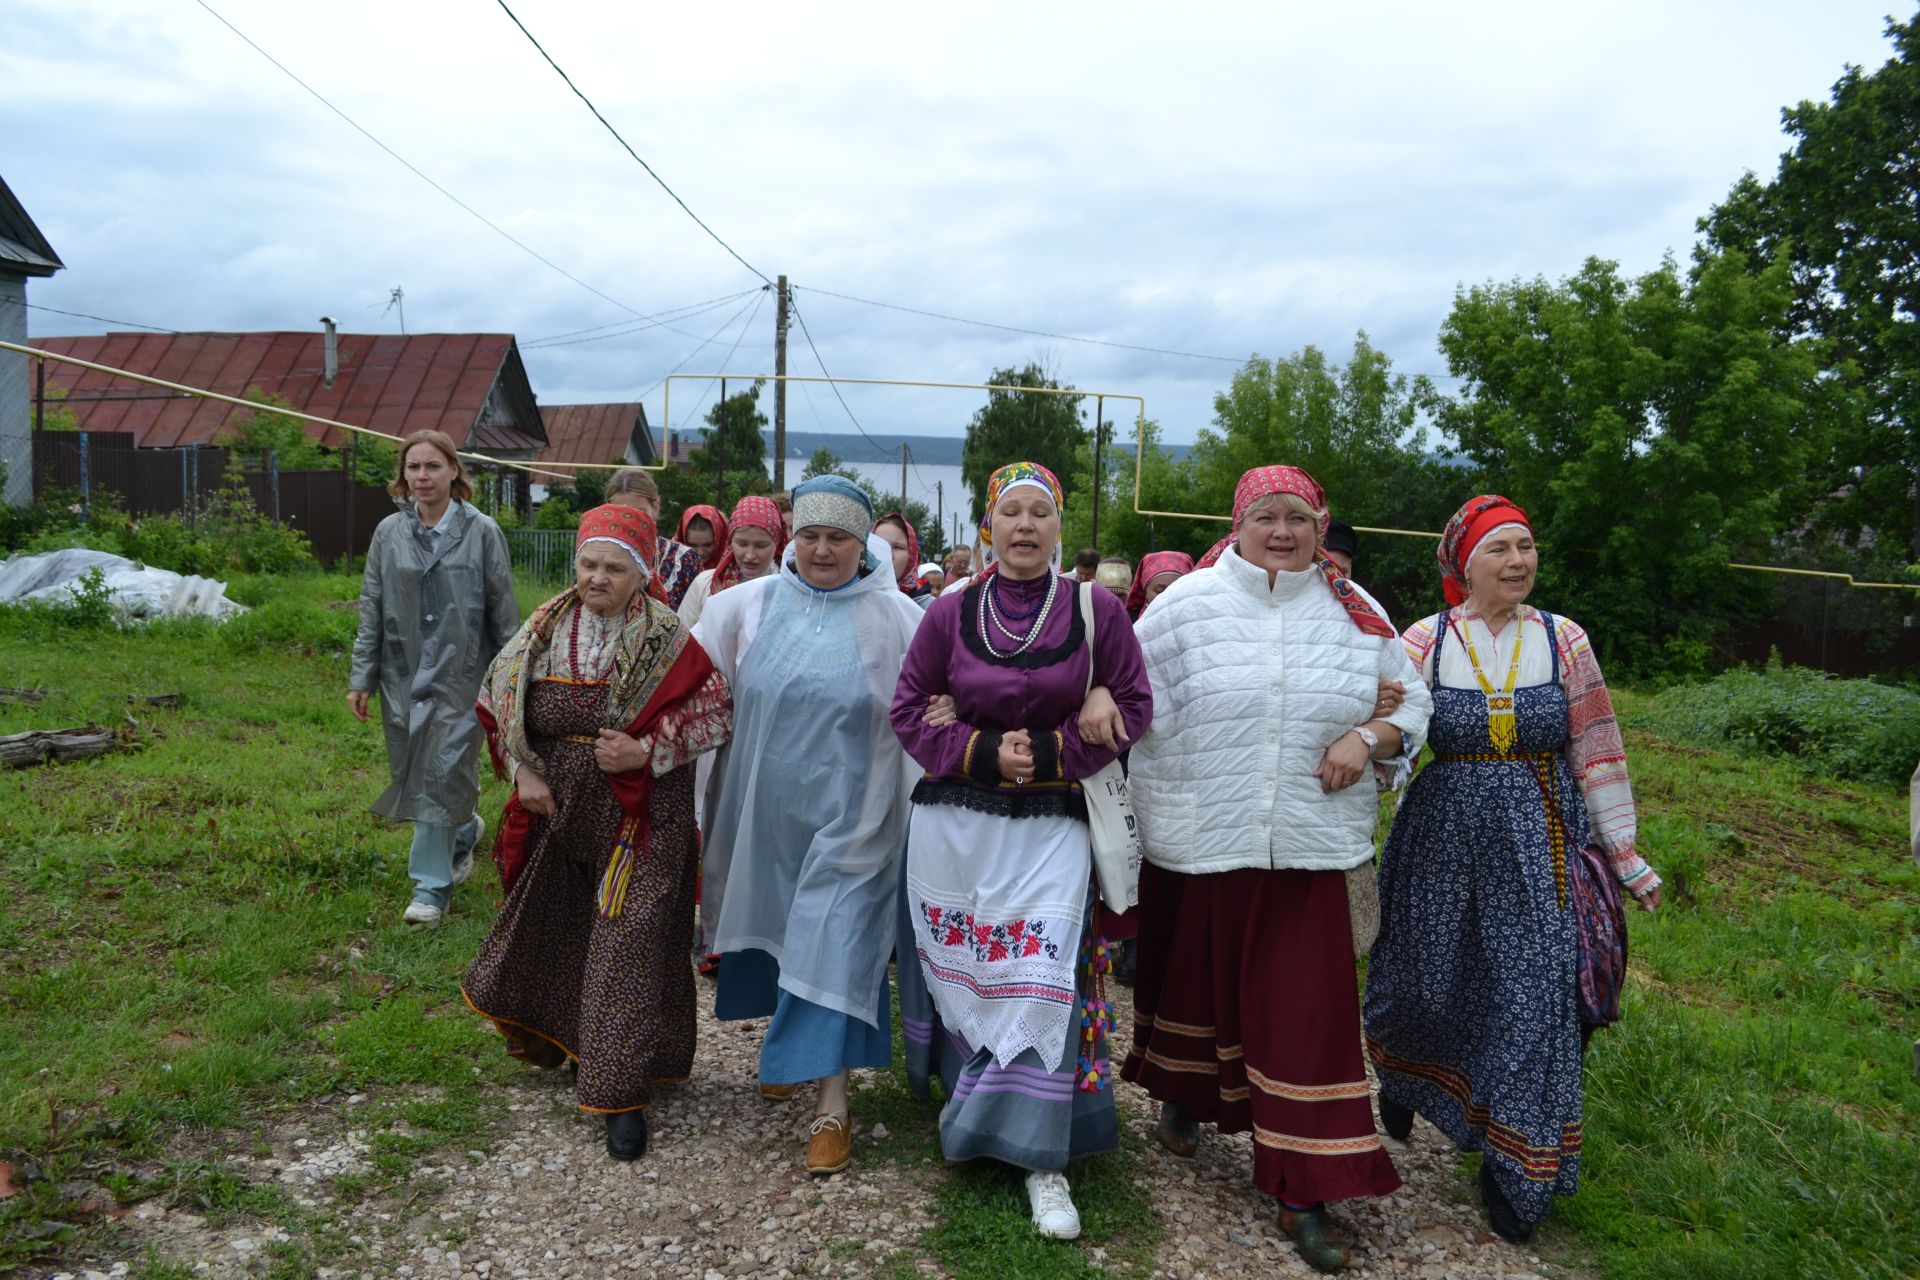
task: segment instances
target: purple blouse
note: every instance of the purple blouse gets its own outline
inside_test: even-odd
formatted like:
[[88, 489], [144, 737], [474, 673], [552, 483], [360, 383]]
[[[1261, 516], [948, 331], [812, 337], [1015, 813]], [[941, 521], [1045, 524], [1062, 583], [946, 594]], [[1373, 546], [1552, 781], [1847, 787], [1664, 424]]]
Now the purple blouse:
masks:
[[[1032, 646], [1016, 657], [990, 655], [980, 634], [980, 605], [987, 583], [977, 579], [963, 591], [935, 598], [907, 653], [891, 710], [893, 727], [907, 753], [928, 773], [914, 799], [982, 807], [960, 791], [1041, 800], [1046, 794], [1079, 796], [1071, 784], [1094, 774], [1119, 753], [1083, 743], [1077, 726], [1087, 687], [1088, 649], [1072, 580], [1063, 578], [1041, 632]], [[1094, 681], [1111, 691], [1131, 740], [1136, 742], [1152, 720], [1152, 695], [1141, 653], [1121, 599], [1103, 588], [1091, 591], [1095, 624]], [[1026, 727], [1033, 739], [1036, 768], [1034, 782], [1017, 789], [999, 776], [998, 751], [1003, 732]], [[1015, 611], [1037, 610], [1049, 584], [1046, 577], [1021, 581], [994, 576], [997, 599]], [[945, 692], [955, 698], [958, 722], [932, 727], [923, 721], [930, 698]], [[994, 812], [1059, 810], [1059, 805], [992, 805]], [[1005, 654], [1016, 645], [994, 627], [994, 648]], [[1010, 629], [1022, 635], [1030, 623], [1004, 618]]]

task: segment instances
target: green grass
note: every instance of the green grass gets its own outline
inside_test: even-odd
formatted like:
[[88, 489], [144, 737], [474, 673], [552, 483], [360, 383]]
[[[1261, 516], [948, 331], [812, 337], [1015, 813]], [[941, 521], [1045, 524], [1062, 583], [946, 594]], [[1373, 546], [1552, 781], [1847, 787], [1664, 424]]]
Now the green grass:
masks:
[[[65, 631], [49, 618], [0, 609], [0, 649], [10, 684], [50, 690], [39, 707], [0, 703], [0, 732], [138, 718], [135, 750], [79, 763], [0, 775], [0, 1024], [0, 1159], [12, 1153], [39, 1172], [25, 1194], [0, 1203], [0, 1271], [40, 1252], [43, 1224], [83, 1225], [56, 1185], [83, 1167], [116, 1169], [129, 1196], [145, 1188], [203, 1209], [261, 1212], [263, 1205], [234, 1197], [218, 1160], [184, 1172], [169, 1162], [180, 1147], [212, 1147], [221, 1132], [326, 1094], [365, 1090], [376, 1100], [356, 1124], [408, 1118], [421, 1138], [382, 1154], [381, 1172], [397, 1178], [424, 1143], [468, 1137], [460, 1113], [490, 1114], [482, 1087], [510, 1070], [486, 1031], [459, 1003], [455, 983], [483, 937], [495, 887], [481, 875], [460, 890], [462, 906], [436, 934], [412, 935], [401, 926], [408, 833], [366, 812], [387, 779], [378, 725], [354, 722], [343, 707], [354, 612], [328, 607], [358, 594], [354, 578], [318, 576], [235, 582], [235, 596], [264, 606], [238, 623], [158, 626], [139, 633]], [[406, 1115], [407, 1100], [431, 1088], [445, 1097], [439, 1117]], [[129, 707], [128, 695], [181, 692], [180, 708]], [[492, 783], [482, 806], [496, 812], [503, 796]]]
[[1652, 700], [1622, 696], [1630, 759], [1642, 812], [1642, 848], [1666, 878], [1668, 902], [1653, 916], [1632, 912], [1632, 972], [1624, 1021], [1596, 1039], [1588, 1061], [1586, 1142], [1581, 1195], [1556, 1207], [1607, 1276], [1627, 1280], [1758, 1280], [1763, 1277], [1910, 1276], [1920, 1272], [1920, 1097], [1911, 1046], [1920, 1029], [1920, 876], [1908, 854], [1905, 795], [1887, 790], [1810, 781], [1792, 765], [1678, 747], [1632, 729]]
[[[334, 1187], [339, 1200], [391, 1196], [429, 1152], [486, 1147], [500, 1082], [518, 1073], [455, 991], [491, 917], [492, 879], [476, 875], [440, 932], [415, 936], [400, 926], [408, 834], [367, 814], [387, 775], [378, 729], [349, 719], [343, 703], [355, 579], [319, 575], [235, 581], [233, 595], [260, 608], [240, 624], [161, 626], [137, 633], [67, 629], [48, 617], [0, 609], [0, 683], [50, 689], [38, 708], [0, 702], [0, 732], [138, 718], [137, 749], [81, 763], [0, 774], [0, 1154], [24, 1191], [0, 1204], [0, 1271], [109, 1234], [105, 1216], [60, 1189], [89, 1178], [123, 1203], [157, 1195], [207, 1216], [272, 1219], [294, 1236], [270, 1261], [279, 1275], [335, 1264], [352, 1251], [328, 1218], [246, 1178], [221, 1152], [260, 1148], [279, 1116], [303, 1123], [324, 1096], [367, 1092], [352, 1122], [375, 1133], [370, 1169]], [[1920, 1275], [1920, 1093], [1910, 1049], [1920, 1030], [1920, 877], [1907, 855], [1903, 795], [1814, 779], [1790, 765], [1682, 747], [1633, 731], [1651, 700], [1622, 695], [1647, 853], [1668, 880], [1669, 904], [1652, 917], [1636, 913], [1626, 1021], [1598, 1037], [1590, 1057], [1583, 1193], [1557, 1206], [1546, 1244], [1566, 1244], [1612, 1280]], [[936, 1226], [871, 1263], [902, 1276], [926, 1255], [955, 1276], [1146, 1274], [1160, 1236], [1142, 1161], [1131, 1147], [1074, 1167], [1086, 1235], [1077, 1245], [1036, 1240], [1017, 1176], [985, 1164], [950, 1169], [939, 1157], [934, 1105], [911, 1097], [899, 1068], [864, 1083], [853, 1104], [865, 1130], [884, 1122], [891, 1140], [860, 1146], [860, 1158], [900, 1164], [933, 1206]], [[128, 706], [128, 694], [183, 693], [182, 707]], [[136, 1274], [175, 1277], [181, 1268], [152, 1257]], [[489, 781], [482, 808], [496, 813], [504, 790]], [[523, 611], [551, 589], [522, 585]]]

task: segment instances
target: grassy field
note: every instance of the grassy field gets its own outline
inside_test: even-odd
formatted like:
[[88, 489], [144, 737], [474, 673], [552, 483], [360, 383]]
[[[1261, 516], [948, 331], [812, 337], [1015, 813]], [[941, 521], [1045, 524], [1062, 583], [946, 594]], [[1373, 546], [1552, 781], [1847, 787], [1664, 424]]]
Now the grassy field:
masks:
[[[0, 732], [137, 718], [136, 749], [97, 760], [0, 775], [0, 1147], [18, 1193], [0, 1200], [0, 1270], [110, 1234], [115, 1207], [61, 1189], [89, 1180], [123, 1203], [157, 1195], [207, 1214], [255, 1214], [289, 1227], [275, 1273], [300, 1276], [350, 1250], [324, 1217], [233, 1175], [219, 1155], [327, 1093], [373, 1091], [373, 1121], [406, 1119], [407, 1137], [382, 1136], [373, 1174], [341, 1190], [380, 1196], [406, 1178], [416, 1156], [445, 1143], [484, 1148], [497, 1082], [515, 1070], [458, 1000], [455, 983], [481, 938], [495, 886], [485, 873], [460, 890], [466, 907], [430, 936], [404, 931], [406, 835], [365, 812], [386, 777], [377, 728], [352, 723], [342, 705], [356, 581], [316, 577], [236, 582], [234, 595], [264, 607], [228, 626], [163, 626], [138, 634], [73, 629], [45, 616], [0, 610], [0, 684], [48, 689], [39, 707], [0, 703]], [[1669, 908], [1635, 918], [1627, 1021], [1598, 1039], [1590, 1059], [1585, 1191], [1555, 1213], [1602, 1275], [1630, 1280], [1920, 1274], [1920, 1103], [1910, 1044], [1920, 1029], [1920, 877], [1907, 857], [1903, 796], [1818, 782], [1778, 765], [1688, 749], [1631, 734], [1646, 850], [1669, 880]], [[901, 1134], [943, 1221], [918, 1247], [962, 1276], [1006, 1274], [1032, 1253], [1018, 1182], [985, 1169], [949, 1173], [929, 1156], [927, 1115], [896, 1076], [869, 1088], [856, 1105]], [[1129, 1271], [1152, 1255], [1150, 1196], [1127, 1151], [1090, 1167], [1089, 1234], [1112, 1268]], [[1096, 1273], [1087, 1250], [1050, 1247], [1051, 1274]], [[128, 696], [181, 692], [179, 708], [129, 706]], [[504, 795], [490, 782], [482, 807], [495, 812]], [[1629, 727], [1646, 702], [1621, 698]]]

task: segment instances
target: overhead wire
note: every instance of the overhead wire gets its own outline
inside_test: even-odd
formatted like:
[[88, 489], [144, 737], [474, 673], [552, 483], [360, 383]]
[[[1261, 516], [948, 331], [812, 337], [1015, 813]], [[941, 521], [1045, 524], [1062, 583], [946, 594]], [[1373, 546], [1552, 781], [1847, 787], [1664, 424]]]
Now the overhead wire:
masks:
[[[670, 376], [678, 372], [698, 354], [717, 339], [752, 303], [745, 303], [722, 323], [713, 333], [703, 340], [665, 374], [639, 394], [638, 399], [643, 399], [664, 384]], [[754, 291], [764, 298], [764, 289]]]
[[497, 0], [499, 6], [544, 59], [620, 145], [702, 230], [740, 264], [768, 284], [774, 284], [772, 278], [748, 261], [691, 209], [687, 204], [625, 139], [593, 102], [574, 82], [525, 26], [504, 0]]
[[715, 390], [726, 370], [727, 365], [738, 351], [745, 335], [751, 328], [752, 324], [765, 300], [765, 291], [761, 290], [751, 313], [742, 327], [739, 334], [722, 361], [714, 379], [710, 380], [695, 405], [681, 421], [679, 430], [683, 432], [687, 424], [705, 403], [707, 396]]
[[[555, 338], [520, 344], [523, 350], [543, 350], [621, 338], [659, 328], [667, 328], [675, 332], [685, 333], [668, 324], [665, 319], [657, 317], [647, 322], [634, 321], [622, 323], [612, 331], [575, 337]], [[750, 294], [765, 292], [765, 286], [760, 286], [672, 315], [675, 320], [687, 320], [719, 308]]]
[[568, 271], [489, 219], [370, 132], [241, 30], [204, 0], [194, 0], [199, 6], [330, 111], [395, 160], [475, 219], [544, 265], [596, 296], [636, 317], [644, 318], [644, 313]]
[[[766, 287], [755, 286], [725, 296], [656, 313], [646, 319], [650, 320], [666, 317], [685, 319], [742, 298]], [[545, 336], [522, 343], [522, 347], [558, 344], [565, 340], [641, 323], [631, 319], [621, 320]]]
[[182, 331], [173, 329], [106, 317], [27, 302], [23, 300], [7, 298], [0, 301], [19, 305], [28, 309], [90, 320], [110, 325], [116, 325], [176, 335]]

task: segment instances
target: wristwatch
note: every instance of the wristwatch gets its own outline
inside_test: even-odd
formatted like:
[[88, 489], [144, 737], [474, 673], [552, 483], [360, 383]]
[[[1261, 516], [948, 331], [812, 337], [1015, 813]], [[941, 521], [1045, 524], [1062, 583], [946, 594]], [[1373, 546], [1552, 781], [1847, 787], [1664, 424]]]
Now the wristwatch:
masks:
[[1355, 727], [1352, 731], [1360, 736], [1365, 744], [1370, 755], [1377, 749], [1379, 742], [1377, 734], [1363, 725]]

